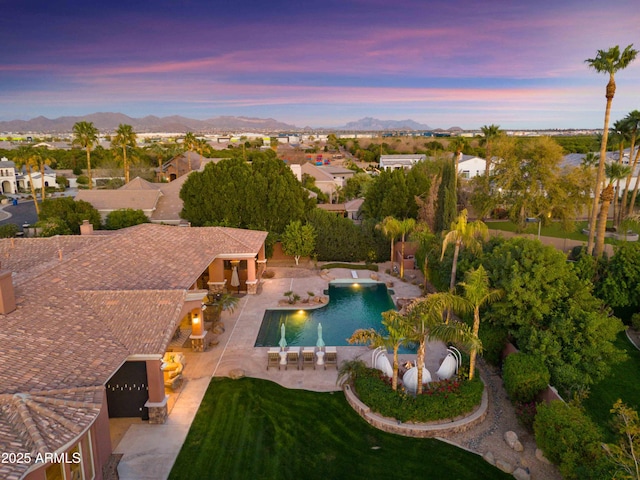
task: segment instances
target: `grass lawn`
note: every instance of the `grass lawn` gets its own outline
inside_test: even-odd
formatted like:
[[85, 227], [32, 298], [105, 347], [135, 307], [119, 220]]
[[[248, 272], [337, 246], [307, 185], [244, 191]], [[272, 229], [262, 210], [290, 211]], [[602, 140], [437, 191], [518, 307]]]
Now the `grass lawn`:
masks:
[[614, 437], [609, 427], [609, 423], [613, 417], [610, 410], [617, 399], [621, 399], [629, 406], [636, 410], [640, 409], [640, 351], [634, 347], [622, 331], [615, 342], [616, 347], [627, 352], [628, 357], [626, 361], [612, 366], [610, 375], [603, 380], [591, 387], [589, 398], [585, 400], [583, 404], [591, 418], [606, 432], [608, 442], [614, 441]]
[[[582, 233], [582, 229], [586, 228], [587, 222], [577, 222], [575, 230], [571, 232], [563, 231], [561, 222], [552, 222], [546, 226], [541, 227], [541, 236], [545, 236], [557, 238], [565, 238], [580, 241], [588, 241], [588, 236]], [[537, 235], [538, 231], [538, 224], [534, 223], [526, 224], [524, 231], [519, 231], [518, 227], [515, 223], [508, 221], [489, 221], [487, 224], [488, 228], [497, 230]]]
[[465, 479], [508, 479], [512, 477], [491, 466], [479, 456], [433, 439], [415, 439], [385, 433], [371, 427], [353, 411], [346, 401], [342, 392], [324, 393], [287, 389], [266, 380], [247, 378], [236, 380], [213, 378], [170, 475], [170, 479], [219, 478], [228, 480], [239, 479], [392, 479], [430, 478]]

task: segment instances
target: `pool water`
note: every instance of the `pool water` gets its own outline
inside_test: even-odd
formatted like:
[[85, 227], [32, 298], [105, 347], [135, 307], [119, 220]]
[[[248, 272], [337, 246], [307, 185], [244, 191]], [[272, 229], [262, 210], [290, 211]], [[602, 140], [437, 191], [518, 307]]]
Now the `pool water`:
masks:
[[347, 340], [358, 328], [372, 328], [383, 332], [381, 312], [395, 309], [395, 305], [384, 283], [331, 283], [328, 290], [329, 302], [325, 307], [309, 310], [266, 310], [256, 341], [255, 346], [278, 346], [281, 334], [280, 325], [285, 322], [286, 339], [288, 346], [315, 346], [318, 338], [318, 323], [322, 323], [322, 333], [325, 344], [331, 346], [349, 346]]

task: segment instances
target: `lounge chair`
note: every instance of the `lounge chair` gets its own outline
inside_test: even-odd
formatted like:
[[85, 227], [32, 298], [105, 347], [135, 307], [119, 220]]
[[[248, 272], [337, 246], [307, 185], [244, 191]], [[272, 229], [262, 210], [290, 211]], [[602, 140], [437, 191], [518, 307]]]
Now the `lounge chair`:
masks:
[[295, 365], [297, 369], [300, 369], [299, 361], [300, 353], [300, 347], [290, 347], [286, 353], [286, 360], [285, 371], [289, 365]]
[[268, 356], [267, 371], [269, 367], [278, 367], [280, 370], [280, 352], [278, 348], [270, 348], [268, 352]]
[[331, 365], [335, 365], [336, 369], [338, 368], [337, 359], [337, 348], [335, 347], [325, 347], [324, 364], [325, 371], [328, 364]]
[[303, 363], [302, 365], [303, 369], [307, 366], [313, 366], [314, 370], [315, 368], [315, 348], [313, 347], [305, 347], [302, 351], [302, 355]]

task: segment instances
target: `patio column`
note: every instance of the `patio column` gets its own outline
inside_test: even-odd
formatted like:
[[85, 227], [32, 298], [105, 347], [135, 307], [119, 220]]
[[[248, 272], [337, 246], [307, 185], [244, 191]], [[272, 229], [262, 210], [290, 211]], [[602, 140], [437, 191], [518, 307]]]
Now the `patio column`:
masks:
[[167, 402], [168, 398], [165, 394], [164, 383], [164, 376], [161, 368], [162, 358], [151, 360], [146, 360], [148, 390], [149, 398], [145, 405], [149, 410], [149, 424], [165, 424], [168, 414]]
[[258, 273], [257, 278], [261, 278], [263, 273], [266, 269], [266, 264], [267, 262], [265, 252], [265, 245], [263, 244], [258, 252], [257, 262], [258, 266]]
[[215, 293], [223, 293], [225, 288], [226, 280], [224, 277], [224, 260], [219, 258], [213, 261], [208, 267], [209, 275], [208, 288], [210, 292]]
[[256, 278], [256, 263], [255, 258], [247, 259], [247, 279], [246, 283], [247, 287], [247, 294], [257, 294], [257, 289], [258, 281]]
[[193, 310], [190, 314], [192, 322], [192, 332], [190, 336], [191, 342], [192, 351], [197, 352], [204, 352], [205, 348], [205, 342], [206, 332], [203, 327], [202, 315], [200, 310]]

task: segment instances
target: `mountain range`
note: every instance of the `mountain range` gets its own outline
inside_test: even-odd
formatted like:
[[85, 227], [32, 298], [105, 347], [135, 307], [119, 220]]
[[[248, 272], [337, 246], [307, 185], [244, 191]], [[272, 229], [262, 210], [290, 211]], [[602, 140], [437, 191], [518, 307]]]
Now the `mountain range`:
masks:
[[[117, 129], [119, 124], [129, 124], [137, 133], [154, 132], [168, 132], [185, 133], [191, 131], [197, 133], [212, 133], [231, 132], [240, 130], [262, 132], [292, 132], [304, 130], [314, 130], [310, 127], [302, 128], [270, 118], [265, 119], [239, 116], [221, 116], [203, 120], [193, 119], [176, 115], [167, 117], [147, 116], [140, 118], [134, 118], [121, 113], [100, 112], [82, 116], [67, 116], [51, 119], [41, 116], [28, 120], [0, 121], [0, 132], [26, 133], [30, 132], [63, 133], [71, 133], [74, 123], [81, 121], [92, 122], [98, 130], [104, 133], [112, 132]], [[433, 130], [429, 126], [409, 119], [405, 120], [382, 120], [370, 117], [366, 117], [338, 127], [325, 127], [324, 130], [370, 131], [403, 130]], [[458, 130], [457, 126], [448, 130]]]

